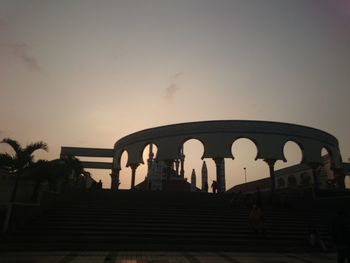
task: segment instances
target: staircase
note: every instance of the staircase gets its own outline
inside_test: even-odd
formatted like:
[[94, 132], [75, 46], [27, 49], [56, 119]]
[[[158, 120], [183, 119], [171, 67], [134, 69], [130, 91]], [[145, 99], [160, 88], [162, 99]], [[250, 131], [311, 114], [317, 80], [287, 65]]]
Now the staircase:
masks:
[[24, 227], [2, 237], [0, 244], [0, 250], [199, 250], [244, 251], [308, 251], [307, 234], [307, 225], [311, 222], [316, 223], [324, 240], [329, 243], [327, 224], [329, 220], [328, 212], [320, 209], [313, 211], [309, 209], [289, 209], [266, 206], [262, 207], [266, 220], [267, 239], [257, 238], [248, 224], [249, 209], [245, 207], [230, 207], [230, 195], [218, 195], [199, 193], [151, 192], [141, 192], [123, 191], [113, 192], [106, 190], [95, 192], [88, 192], [77, 194], [71, 201], [62, 203], [47, 211], [30, 222]]

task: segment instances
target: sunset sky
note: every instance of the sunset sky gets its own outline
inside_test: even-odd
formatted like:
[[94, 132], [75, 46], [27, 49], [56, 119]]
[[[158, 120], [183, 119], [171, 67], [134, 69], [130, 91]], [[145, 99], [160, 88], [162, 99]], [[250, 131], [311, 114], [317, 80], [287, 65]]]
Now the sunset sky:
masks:
[[[111, 148], [118, 139], [138, 130], [174, 123], [194, 121], [232, 119], [265, 120], [294, 123], [314, 127], [329, 132], [338, 138], [343, 159], [347, 161], [350, 155], [350, 0], [240, 0], [157, 0], [93, 1], [87, 0], [35, 1], [0, 0], [0, 139], [10, 136], [23, 144], [41, 140], [48, 142], [50, 153], [37, 152], [36, 157], [46, 159], [59, 158], [60, 146], [73, 146]], [[268, 167], [262, 161], [254, 162], [254, 145], [243, 140], [237, 143], [236, 160], [227, 160], [226, 174], [228, 187], [244, 182], [243, 167], [247, 167], [248, 181], [268, 176]], [[185, 144], [187, 178], [194, 167], [200, 175], [202, 145], [196, 140]], [[286, 150], [289, 165], [301, 159], [296, 145], [289, 144]], [[105, 188], [110, 186], [109, 171], [92, 171], [95, 178], [103, 180]], [[130, 187], [130, 168], [124, 168], [121, 176], [122, 188]], [[214, 178], [214, 162], [207, 159], [210, 180]], [[146, 170], [141, 167], [137, 172], [137, 183], [144, 179]], [[7, 147], [0, 145], [0, 151], [8, 151]], [[200, 187], [200, 177], [196, 183]]]

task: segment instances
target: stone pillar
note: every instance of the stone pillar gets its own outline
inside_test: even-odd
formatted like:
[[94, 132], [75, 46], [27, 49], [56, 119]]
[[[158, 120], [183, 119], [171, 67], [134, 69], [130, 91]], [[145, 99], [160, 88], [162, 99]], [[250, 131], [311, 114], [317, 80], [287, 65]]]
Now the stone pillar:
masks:
[[138, 163], [136, 164], [130, 164], [130, 166], [132, 170], [131, 186], [131, 189], [134, 189], [135, 185], [136, 170], [139, 165]]
[[181, 152], [180, 167], [180, 175], [183, 179], [184, 177], [184, 173], [185, 173], [184, 169], [184, 165], [185, 155], [183, 153], [183, 148], [181, 148]]
[[308, 163], [307, 165], [312, 169], [313, 183], [314, 190], [318, 190], [320, 183], [320, 179], [321, 165], [320, 163]]
[[179, 166], [180, 162], [179, 159], [175, 159], [175, 168], [176, 176], [179, 176]]
[[343, 170], [341, 169], [333, 169], [333, 170], [335, 177], [337, 185], [337, 188], [340, 190], [345, 190], [345, 174]]
[[201, 172], [202, 178], [202, 189], [201, 187], [202, 192], [208, 192], [208, 172], [207, 168], [206, 163], [207, 162], [203, 161]]
[[150, 144], [149, 151], [149, 157], [147, 161], [148, 168], [148, 172], [146, 173], [149, 173], [151, 168], [152, 163], [154, 158], [153, 148], [153, 144]]
[[164, 161], [166, 168], [166, 177], [167, 181], [172, 175], [173, 169], [174, 160], [173, 160], [169, 159], [171, 160], [166, 160]]
[[264, 161], [268, 164], [269, 168], [270, 180], [270, 200], [272, 200], [274, 196], [276, 187], [275, 175], [274, 166], [276, 162], [276, 159], [265, 159]]
[[114, 169], [110, 175], [111, 177], [111, 190], [118, 190], [119, 188], [120, 183], [119, 179], [120, 169]]
[[191, 192], [195, 192], [196, 190], [196, 174], [194, 169], [192, 170], [191, 179]]
[[216, 165], [216, 174], [218, 190], [218, 193], [222, 193], [225, 192], [226, 188], [225, 179], [225, 167], [224, 158], [218, 157], [213, 159]]

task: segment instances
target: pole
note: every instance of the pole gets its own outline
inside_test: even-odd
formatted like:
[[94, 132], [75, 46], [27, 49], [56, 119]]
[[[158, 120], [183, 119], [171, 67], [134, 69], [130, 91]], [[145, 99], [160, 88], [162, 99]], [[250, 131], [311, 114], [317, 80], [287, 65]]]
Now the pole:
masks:
[[246, 167], [244, 167], [245, 181], [246, 184], [247, 182], [247, 178], [246, 171]]

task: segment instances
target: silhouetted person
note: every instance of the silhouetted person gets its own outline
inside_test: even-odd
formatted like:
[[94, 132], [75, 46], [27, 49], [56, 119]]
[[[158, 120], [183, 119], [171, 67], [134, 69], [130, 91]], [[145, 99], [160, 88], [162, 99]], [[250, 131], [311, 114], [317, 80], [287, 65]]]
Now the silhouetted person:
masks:
[[345, 221], [345, 215], [344, 211], [339, 211], [330, 226], [330, 233], [336, 247], [337, 253], [337, 257], [338, 263], [344, 263], [347, 258], [347, 262], [350, 262], [350, 234], [349, 230]]
[[325, 244], [320, 235], [318, 228], [313, 224], [309, 224], [308, 227], [308, 235], [309, 241], [311, 248], [315, 248], [320, 247], [324, 252], [327, 251]]
[[99, 182], [97, 184], [97, 189], [100, 189], [98, 190], [102, 189], [102, 182], [100, 179]]
[[249, 223], [250, 225], [253, 229], [257, 238], [258, 237], [266, 238], [265, 228], [264, 224], [265, 220], [262, 212], [261, 209], [254, 204], [249, 215]]
[[211, 187], [214, 194], [216, 194], [218, 191], [217, 187], [217, 183], [214, 179], [211, 186]]

